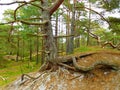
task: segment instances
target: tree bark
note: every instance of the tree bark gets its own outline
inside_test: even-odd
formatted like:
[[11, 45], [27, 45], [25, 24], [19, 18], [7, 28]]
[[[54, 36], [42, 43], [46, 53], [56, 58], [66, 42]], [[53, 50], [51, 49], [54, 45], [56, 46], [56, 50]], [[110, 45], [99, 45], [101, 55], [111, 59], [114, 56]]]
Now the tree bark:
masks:
[[31, 60], [28, 61], [32, 61], [32, 43], [31, 36], [29, 40], [29, 45], [30, 55], [29, 59]]
[[[87, 42], [87, 46], [89, 46], [90, 42], [90, 34], [89, 34], [91, 27], [91, 11], [89, 9], [89, 17], [88, 28], [90, 29], [88, 29]], [[90, 0], [89, 1], [89, 7], [91, 10], [91, 7]]]
[[55, 44], [55, 41], [53, 35], [52, 27], [50, 19], [51, 19], [51, 15], [55, 12], [62, 3], [64, 0], [58, 0], [50, 7], [49, 8], [48, 6], [48, 1], [46, 0], [44, 0], [42, 4], [43, 7], [47, 7], [50, 10], [43, 10], [42, 12], [42, 16], [43, 20], [47, 20], [49, 22], [43, 26], [43, 30], [42, 30], [45, 35], [46, 33], [46, 36], [44, 38], [45, 42], [44, 40], [45, 52], [48, 52], [46, 53], [46, 57], [45, 60], [47, 61], [51, 61], [49, 62], [55, 63], [55, 59], [57, 56], [57, 48]]
[[[56, 13], [56, 19], [55, 32], [55, 37], [57, 37], [58, 33], [58, 13]], [[58, 50], [58, 43], [57, 39], [59, 38], [55, 38], [55, 43]]]
[[20, 42], [19, 34], [18, 33], [17, 40], [17, 51], [16, 62], [18, 62], [19, 58], [19, 54]]
[[[73, 36], [72, 36], [68, 38], [68, 45], [67, 50], [67, 54], [72, 54], [74, 50], [74, 36]], [[73, 34], [74, 35], [74, 30], [75, 32], [74, 28], [75, 30], [75, 2], [74, 0], [73, 7], [72, 15], [71, 26], [70, 35]]]

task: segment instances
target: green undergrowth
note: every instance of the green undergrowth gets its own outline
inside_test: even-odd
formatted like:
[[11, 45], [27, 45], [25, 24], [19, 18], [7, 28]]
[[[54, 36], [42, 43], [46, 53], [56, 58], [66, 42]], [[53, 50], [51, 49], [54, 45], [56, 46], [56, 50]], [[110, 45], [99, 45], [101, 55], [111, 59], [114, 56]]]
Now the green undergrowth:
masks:
[[0, 66], [0, 87], [4, 86], [8, 84], [16, 79], [18, 79], [16, 78], [24, 73], [28, 73], [33, 72], [39, 70], [40, 66], [41, 65], [36, 65], [36, 63], [34, 62], [26, 62], [28, 61], [23, 62], [21, 61], [17, 62], [13, 61], [9, 61], [9, 63], [7, 62], [4, 63], [8, 64], [6, 66], [1, 68]]
[[96, 46], [92, 46], [88, 47], [84, 46], [79, 47], [81, 48], [77, 48], [74, 50], [74, 54], [83, 52], [87, 52], [100, 51], [107, 51], [116, 52], [120, 52], [120, 51], [116, 50], [117, 49], [107, 48], [103, 48]]

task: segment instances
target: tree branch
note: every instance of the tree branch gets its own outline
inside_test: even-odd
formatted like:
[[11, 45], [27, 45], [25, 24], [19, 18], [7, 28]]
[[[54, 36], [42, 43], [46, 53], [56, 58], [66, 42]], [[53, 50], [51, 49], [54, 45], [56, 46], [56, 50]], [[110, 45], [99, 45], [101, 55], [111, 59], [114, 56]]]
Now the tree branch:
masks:
[[9, 5], [16, 4], [25, 3], [29, 3], [38, 1], [40, 0], [31, 0], [27, 2], [25, 1], [16, 1], [8, 3], [0, 3], [0, 5]]
[[32, 2], [32, 1], [28, 3], [25, 3], [17, 7], [14, 12], [14, 18], [16, 21], [17, 17], [16, 19], [16, 14], [17, 10], [25, 5], [30, 4], [43, 10], [47, 10], [41, 6], [39, 6], [35, 4], [30, 3]]
[[17, 22], [20, 22], [24, 24], [31, 25], [43, 25], [48, 23], [50, 21], [47, 20], [40, 23], [41, 22], [30, 22], [23, 20], [17, 20], [13, 21], [5, 23], [0, 23], [0, 25], [9, 24]]
[[116, 44], [115, 46], [112, 42], [108, 41], [109, 42], [105, 42], [102, 46], [103, 49], [106, 45], [110, 45], [112, 48], [116, 48], [119, 49], [120, 43]]
[[47, 20], [40, 23], [33, 22], [29, 22], [21, 20], [20, 22], [24, 24], [31, 25], [43, 25], [48, 23], [50, 21]]
[[65, 0], [58, 0], [50, 7], [49, 8], [50, 15], [52, 15], [59, 7], [63, 2]]
[[92, 9], [85, 7], [75, 7], [78, 8], [84, 8], [94, 12], [99, 15], [102, 19], [102, 20], [106, 21], [110, 26], [110, 23], [106, 18], [96, 11]]
[[99, 44], [101, 42], [100, 37], [94, 34], [88, 30], [84, 30], [87, 31], [90, 35], [90, 36], [98, 40], [97, 41]]
[[28, 3], [25, 1], [13, 1], [15, 2], [7, 3], [0, 3], [0, 5], [9, 5], [21, 3]]

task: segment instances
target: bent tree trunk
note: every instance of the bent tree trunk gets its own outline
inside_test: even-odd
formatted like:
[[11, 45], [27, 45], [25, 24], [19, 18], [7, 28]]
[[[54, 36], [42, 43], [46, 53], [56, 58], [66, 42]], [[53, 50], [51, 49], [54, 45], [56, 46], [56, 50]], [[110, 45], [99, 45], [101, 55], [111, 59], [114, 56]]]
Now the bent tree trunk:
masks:
[[45, 60], [45, 61], [49, 61], [53, 63], [55, 63], [55, 59], [57, 55], [57, 48], [55, 44], [55, 41], [53, 35], [52, 27], [50, 19], [52, 14], [53, 14], [62, 3], [64, 0], [58, 0], [50, 7], [48, 7], [48, 1], [46, 0], [42, 0], [42, 6], [46, 8], [47, 6], [47, 10], [43, 10], [42, 13], [42, 17], [44, 21], [48, 21], [48, 23], [43, 26], [43, 30], [42, 30], [45, 35], [46, 33], [46, 36], [44, 38], [44, 45], [43, 43], [45, 50], [45, 55], [46, 53]]

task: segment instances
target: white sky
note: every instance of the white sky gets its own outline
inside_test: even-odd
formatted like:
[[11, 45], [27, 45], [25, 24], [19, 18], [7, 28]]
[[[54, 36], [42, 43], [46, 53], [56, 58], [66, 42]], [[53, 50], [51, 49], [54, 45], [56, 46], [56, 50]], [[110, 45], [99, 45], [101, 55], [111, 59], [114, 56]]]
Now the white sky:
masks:
[[[12, 10], [16, 9], [17, 5], [18, 4], [14, 4], [10, 5], [0, 5], [0, 21], [3, 17], [3, 15], [1, 14], [3, 14], [5, 10], [10, 9], [14, 9]], [[0, 3], [9, 3], [15, 1], [30, 1], [28, 0], [0, 0]]]
[[[3, 17], [3, 15], [2, 15], [4, 11], [4, 10], [9, 9], [13, 9], [14, 10], [17, 6], [17, 4], [12, 4], [14, 5], [5, 5], [1, 6], [0, 4], [0, 21]], [[115, 17], [119, 17], [120, 19], [120, 13], [107, 13], [106, 12], [105, 17], [111, 16]], [[13, 1], [17, 1], [15, 0], [0, 0], [0, 3], [8, 3]], [[101, 9], [97, 8], [94, 8], [96, 11], [101, 12]], [[16, 0], [19, 1], [23, 1], [21, 0]], [[28, 1], [30, 0], [26, 0], [24, 1]]]
[[[4, 6], [0, 5], [0, 21], [3, 17], [3, 15], [1, 15], [5, 12], [3, 11], [9, 9], [13, 9], [14, 10], [17, 6], [17, 4], [12, 4], [14, 5], [2, 5]], [[0, 3], [8, 3], [14, 0], [0, 0]]]

